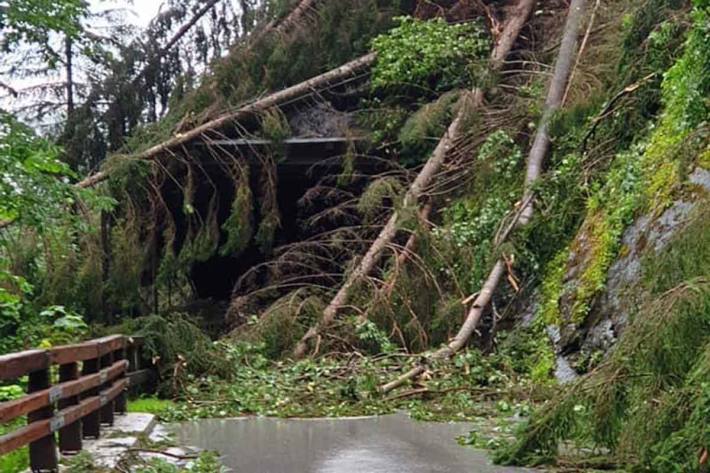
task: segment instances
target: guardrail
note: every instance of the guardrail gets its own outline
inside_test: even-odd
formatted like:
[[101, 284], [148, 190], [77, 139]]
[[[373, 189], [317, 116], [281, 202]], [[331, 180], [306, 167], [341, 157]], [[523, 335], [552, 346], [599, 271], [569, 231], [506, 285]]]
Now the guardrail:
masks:
[[72, 454], [82, 451], [82, 438], [96, 438], [100, 436], [102, 424], [113, 425], [114, 413], [126, 413], [126, 392], [129, 385], [141, 384], [151, 378], [152, 370], [141, 368], [140, 348], [142, 339], [116, 335], [77, 344], [57, 347], [46, 350], [33, 350], [0, 356], [0, 383], [28, 376], [27, 395], [15, 400], [0, 403], [0, 425], [27, 415], [27, 425], [0, 437], [0, 456], [14, 451], [29, 444], [30, 467], [32, 471], [58, 471], [59, 452]]

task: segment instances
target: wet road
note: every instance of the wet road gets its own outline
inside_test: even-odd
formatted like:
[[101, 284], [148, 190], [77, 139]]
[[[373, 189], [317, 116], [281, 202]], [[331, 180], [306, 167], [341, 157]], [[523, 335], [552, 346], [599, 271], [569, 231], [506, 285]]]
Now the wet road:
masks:
[[473, 425], [465, 423], [422, 423], [413, 421], [403, 414], [378, 417], [335, 419], [295, 419], [251, 418], [216, 420], [204, 420], [180, 425], [176, 431], [179, 443], [217, 451], [222, 454], [224, 463], [236, 473], [456, 473], [489, 473], [522, 472], [522, 469], [493, 466], [483, 452], [457, 445], [455, 438], [470, 431]]

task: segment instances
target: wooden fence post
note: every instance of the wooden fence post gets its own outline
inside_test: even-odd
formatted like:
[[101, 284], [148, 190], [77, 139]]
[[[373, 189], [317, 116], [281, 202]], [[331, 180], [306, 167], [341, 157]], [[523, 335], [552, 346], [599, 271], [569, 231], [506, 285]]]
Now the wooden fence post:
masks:
[[[100, 410], [100, 420], [101, 424], [114, 425], [114, 400], [107, 400], [102, 397], [101, 402], [102, 406]], [[109, 352], [100, 357], [100, 367], [102, 370], [111, 367], [113, 363], [113, 352]], [[105, 390], [110, 389], [113, 383], [109, 378], [105, 383], [101, 385], [100, 390]]]
[[[56, 442], [54, 434], [54, 427], [51, 434], [29, 444], [30, 467], [33, 472], [49, 471], [58, 472], [58, 456]], [[50, 370], [48, 368], [29, 373], [28, 394], [50, 388]], [[54, 413], [53, 405], [49, 405], [28, 414], [28, 423], [52, 418]]]
[[[123, 414], [127, 413], [127, 401], [126, 392], [124, 389], [115, 399], [114, 405], [116, 413]], [[126, 359], [126, 350], [125, 345], [124, 347], [114, 352], [114, 361], [120, 361]], [[126, 375], [128, 368], [125, 369], [121, 376], [115, 381], [119, 382], [126, 377]]]
[[[62, 453], [74, 453], [82, 450], [82, 425], [80, 419], [64, 427], [59, 430], [59, 448]], [[59, 366], [59, 379], [60, 383], [75, 380], [79, 378], [79, 368], [78, 363], [74, 362]], [[78, 405], [80, 401], [80, 396], [72, 396], [58, 402], [58, 406], [60, 410], [74, 405]]]
[[[86, 415], [83, 420], [83, 438], [100, 438], [100, 412], [97, 410]], [[83, 361], [82, 374], [84, 376], [97, 373], [99, 372], [99, 358], [95, 358]], [[84, 398], [96, 396], [99, 394], [100, 388], [98, 387], [86, 391]]]

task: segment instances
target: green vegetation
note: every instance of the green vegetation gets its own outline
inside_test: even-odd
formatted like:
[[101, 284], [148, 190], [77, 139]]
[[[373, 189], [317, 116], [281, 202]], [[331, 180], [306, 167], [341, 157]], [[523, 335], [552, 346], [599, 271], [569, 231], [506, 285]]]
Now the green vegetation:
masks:
[[[530, 390], [541, 394], [545, 391], [536, 383], [549, 381], [549, 366], [538, 332], [530, 332], [501, 336], [499, 341], [501, 348], [497, 354], [485, 355], [474, 349], [460, 355], [452, 363], [431, 366], [432, 379], [424, 393], [387, 399], [378, 394], [377, 388], [408, 355], [394, 350], [385, 336], [371, 326], [360, 330], [359, 337], [370, 346], [384, 345], [384, 351], [378, 355], [322, 358], [297, 362], [274, 361], [267, 359], [264, 345], [221, 343], [214, 348], [232, 369], [229, 377], [190, 372], [181, 379], [182, 387], [176, 403], [162, 403], [152, 399], [136, 401], [131, 408], [157, 411], [161, 419], [171, 421], [211, 417], [230, 417], [242, 415], [261, 415], [283, 417], [310, 417], [385, 414], [401, 409], [408, 410], [415, 418], [425, 420], [451, 420], [484, 419], [489, 416], [507, 418], [517, 414], [528, 415], [531, 403]], [[500, 410], [500, 402], [506, 403], [510, 408]]]
[[[707, 443], [710, 433], [702, 416], [708, 413], [705, 381], [708, 367], [707, 340], [710, 293], [706, 280], [708, 264], [707, 201], [702, 199], [691, 221], [659, 255], [646, 252], [642, 287], [636, 289], [637, 298], [644, 301], [610, 357], [535, 415], [520, 433], [517, 441], [501, 452], [500, 459], [506, 462], [534, 463], [555, 457], [562, 442], [571, 442], [579, 448], [604, 447], [621, 464], [645, 471], [692, 471], [700, 468], [696, 446]], [[707, 36], [708, 7], [699, 4], [692, 13], [693, 25], [685, 44], [683, 53], [665, 75], [663, 83], [663, 111], [646, 144], [629, 153], [617, 156], [604, 186], [590, 201], [587, 219], [581, 231], [592, 247], [580, 278], [571, 317], [586, 317], [593, 296], [602, 290], [608, 268], [618, 252], [621, 235], [633, 216], [641, 212], [657, 215], [670, 205], [683, 186], [685, 174], [694, 168], [703, 148], [704, 124], [709, 116], [707, 102], [700, 99], [710, 92], [707, 71], [710, 51], [701, 39]], [[560, 319], [549, 316], [563, 289], [558, 281], [566, 275], [559, 265], [568, 259], [564, 252], [548, 269], [548, 281], [543, 285], [545, 297], [544, 311], [548, 321]]]
[[127, 412], [149, 413], [157, 415], [162, 415], [175, 407], [174, 401], [152, 397], [140, 397], [140, 398], [128, 401]]
[[[144, 336], [144, 357], [158, 368], [159, 380], [155, 396], [131, 400], [128, 411], [153, 413], [166, 421], [245, 415], [300, 417], [384, 414], [403, 409], [419, 420], [474, 420], [482, 426], [460, 442], [496, 450], [498, 461], [514, 464], [553, 463], [582, 470], [602, 465], [634, 471], [700, 471], [710, 440], [710, 222], [708, 189], [688, 178], [710, 168], [708, 133], [710, 82], [710, 5], [707, 0], [614, 0], [597, 9], [563, 107], [551, 121], [551, 147], [542, 178], [535, 185], [535, 218], [513, 233], [522, 203], [526, 151], [541, 111], [549, 68], [557, 52], [556, 23], [565, 15], [547, 4], [531, 18], [511, 60], [497, 78], [489, 73], [486, 59], [503, 14], [498, 2], [436, 2], [355, 0], [346, 10], [335, 0], [320, 2], [288, 31], [242, 40], [227, 54], [215, 47], [213, 64], [201, 82], [167, 73], [180, 67], [181, 46], [136, 78], [133, 72], [111, 76], [116, 83], [146, 88], [137, 96], [108, 82], [94, 101], [115, 94], [127, 110], [117, 110], [114, 101], [82, 107], [101, 143], [77, 142], [70, 117], [61, 136], [39, 135], [10, 112], [0, 112], [0, 354], [67, 343], [115, 332]], [[263, 111], [145, 162], [129, 157], [256, 98], [329, 70], [370, 51], [378, 52], [373, 70], [307, 94], [307, 100]], [[42, 41], [57, 34], [68, 44], [83, 35], [84, 2], [20, 0], [0, 9], [4, 48], [31, 47], [45, 55]], [[327, 301], [366, 250], [393, 208], [404, 222], [371, 276], [355, 286], [332, 327], [318, 339], [311, 358], [289, 360], [295, 343], [322, 315]], [[495, 260], [507, 264], [502, 283], [482, 315], [474, 343], [448, 361], [416, 356], [451, 341]], [[464, 124], [435, 180], [419, 203], [432, 205], [428, 214], [398, 204], [452, 120], [460, 113]], [[291, 136], [323, 138], [332, 133], [346, 137], [343, 153], [323, 166], [284, 169]], [[205, 453], [183, 470], [160, 460], [133, 463], [141, 473], [208, 473], [224, 471], [214, 454]], [[238, 28], [252, 32], [254, 20], [286, 19], [295, 1], [268, 1]], [[110, 179], [95, 191], [72, 186], [110, 150], [119, 153], [101, 164]], [[385, 396], [379, 388], [413, 363], [425, 366], [422, 377]], [[554, 378], [557, 358], [569, 355], [581, 378], [563, 387]], [[0, 458], [0, 470], [14, 473], [26, 467], [26, 449]], [[617, 261], [629, 256], [629, 281], [609, 292]], [[0, 385], [0, 403], [22, 396], [27, 380]], [[71, 472], [98, 472], [87, 455], [71, 460]], [[260, 140], [250, 148], [214, 143], [223, 137]], [[469, 113], [472, 86], [486, 91], [475, 113]], [[610, 298], [629, 309], [623, 318], [604, 309]], [[139, 62], [115, 60], [111, 67], [134, 70]], [[0, 436], [21, 424], [0, 425]], [[299, 191], [291, 202], [279, 193]], [[61, 56], [45, 61], [56, 69]]]
[[378, 54], [377, 64], [373, 71], [372, 86], [375, 90], [382, 90], [408, 88], [442, 91], [471, 84], [472, 77], [468, 70], [474, 61], [483, 58], [488, 49], [488, 42], [482, 29], [476, 23], [467, 23], [451, 25], [441, 18], [427, 21], [423, 21], [408, 17], [397, 17], [399, 25], [385, 34], [374, 39], [373, 48]]
[[706, 443], [709, 434], [706, 424], [700, 417], [707, 412], [705, 381], [707, 374], [707, 332], [710, 321], [710, 291], [706, 278], [708, 243], [706, 210], [694, 216], [693, 223], [657, 257], [649, 258], [644, 269], [647, 302], [641, 307], [610, 358], [539, 411], [519, 434], [519, 440], [501, 452], [500, 458], [506, 461], [536, 463], [555, 456], [561, 441], [568, 440], [580, 448], [607, 447], [618, 462], [653, 471], [691, 471], [699, 467], [696, 445]]

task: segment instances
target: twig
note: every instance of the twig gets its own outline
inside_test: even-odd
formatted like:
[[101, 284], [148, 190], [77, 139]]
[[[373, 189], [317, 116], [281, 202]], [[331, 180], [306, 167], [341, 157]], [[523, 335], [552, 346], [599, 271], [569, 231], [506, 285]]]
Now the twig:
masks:
[[585, 153], [587, 142], [595, 132], [597, 127], [601, 121], [613, 111], [612, 109], [616, 102], [617, 102], [623, 97], [636, 91], [646, 82], [656, 76], [657, 72], [652, 72], [638, 81], [624, 88], [611, 99], [604, 108], [592, 121], [592, 126], [586, 134], [581, 142], [580, 149], [583, 155]]
[[596, 2], [590, 18], [589, 24], [584, 37], [574, 65], [569, 78], [565, 92], [562, 99], [562, 106], [565, 104], [573, 82], [576, 71], [579, 65], [588, 41], [591, 34], [595, 19], [597, 11], [600, 5], [600, 0], [596, 0]]
[[128, 449], [127, 452], [132, 453], [148, 453], [161, 455], [173, 458], [180, 460], [190, 460], [199, 458], [197, 455], [180, 455], [153, 449], [135, 448], [131, 449]]

